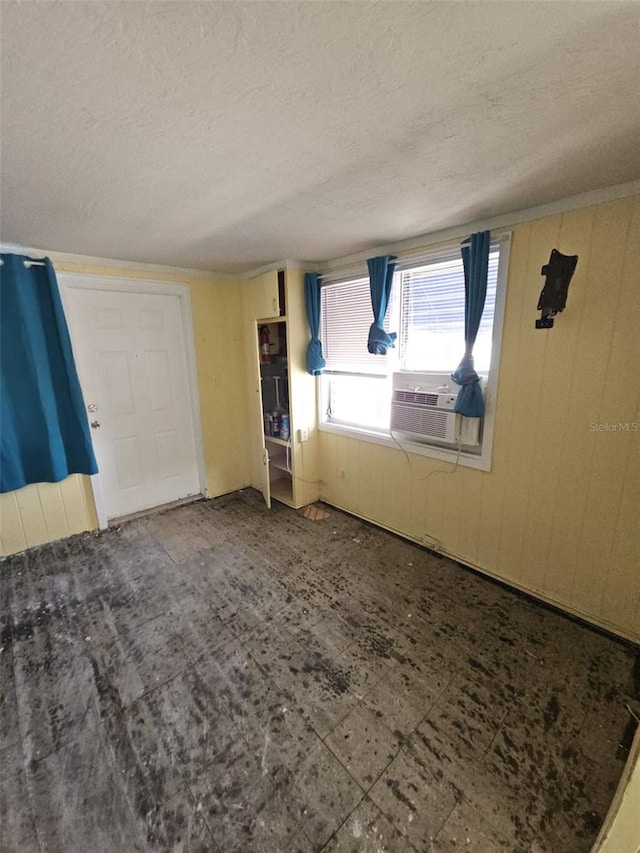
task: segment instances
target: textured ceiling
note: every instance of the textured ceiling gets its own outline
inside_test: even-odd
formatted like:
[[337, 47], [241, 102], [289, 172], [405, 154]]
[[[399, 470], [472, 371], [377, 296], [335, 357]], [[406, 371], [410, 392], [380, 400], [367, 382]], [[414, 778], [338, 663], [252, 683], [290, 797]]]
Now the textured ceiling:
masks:
[[2, 240], [62, 252], [239, 273], [286, 257], [318, 261], [640, 178], [639, 3], [589, 2], [97, 2], [2, 2]]

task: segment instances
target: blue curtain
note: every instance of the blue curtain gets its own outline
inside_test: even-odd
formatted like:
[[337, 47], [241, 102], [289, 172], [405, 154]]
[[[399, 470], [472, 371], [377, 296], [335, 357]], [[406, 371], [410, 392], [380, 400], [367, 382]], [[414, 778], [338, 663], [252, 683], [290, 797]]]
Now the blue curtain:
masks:
[[321, 305], [321, 277], [316, 273], [306, 273], [305, 278], [305, 301], [306, 311], [311, 337], [307, 352], [307, 370], [310, 375], [320, 375], [326, 364], [325, 359], [323, 358], [321, 341], [319, 339], [319, 329]]
[[95, 474], [97, 470], [82, 396], [55, 274], [48, 257], [36, 265], [25, 266], [31, 259], [21, 255], [2, 254], [0, 270], [0, 351], [1, 384], [0, 403], [0, 492], [11, 491], [32, 483], [61, 481], [72, 473]]
[[391, 293], [394, 272], [396, 265], [396, 257], [387, 255], [371, 258], [367, 260], [370, 282], [371, 301], [374, 315], [374, 322], [370, 328], [368, 338], [368, 351], [372, 354], [385, 355], [389, 347], [394, 347], [394, 343], [397, 337], [396, 333], [388, 333], [384, 330], [383, 325]]
[[473, 350], [485, 304], [490, 244], [490, 231], [473, 233], [470, 238], [462, 244], [461, 249], [464, 269], [465, 289], [465, 353], [459, 365], [451, 375], [452, 379], [461, 387], [453, 410], [467, 417], [483, 417], [485, 413], [484, 401], [479, 379], [474, 367]]

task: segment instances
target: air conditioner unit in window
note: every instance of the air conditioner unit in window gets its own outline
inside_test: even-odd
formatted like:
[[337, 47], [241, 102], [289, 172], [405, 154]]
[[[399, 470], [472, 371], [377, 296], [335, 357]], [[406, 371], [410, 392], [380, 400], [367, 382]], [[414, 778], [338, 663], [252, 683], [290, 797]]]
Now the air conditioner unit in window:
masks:
[[480, 418], [464, 418], [453, 411], [459, 389], [447, 374], [393, 373], [391, 419], [391, 432], [399, 434], [413, 441], [451, 445], [475, 446], [479, 444], [480, 428]]

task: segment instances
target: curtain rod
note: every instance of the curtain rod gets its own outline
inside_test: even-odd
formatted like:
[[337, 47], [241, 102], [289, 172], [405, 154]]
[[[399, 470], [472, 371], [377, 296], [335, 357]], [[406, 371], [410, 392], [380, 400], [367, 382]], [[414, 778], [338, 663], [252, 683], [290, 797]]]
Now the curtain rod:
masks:
[[[23, 265], [27, 268], [34, 266], [41, 266], [43, 267], [47, 265], [42, 261], [35, 260], [31, 260], [23, 259]], [[4, 260], [0, 259], [0, 266], [4, 265]]]
[[[423, 245], [402, 251], [401, 249], [392, 253], [396, 258], [397, 268], [401, 269], [412, 263], [420, 264], [422, 261], [436, 259], [440, 256], [446, 257], [468, 243], [468, 238], [464, 238]], [[342, 267], [338, 267], [324, 271], [318, 270], [324, 286], [335, 283], [347, 278], [366, 278], [368, 274], [366, 259], [362, 258]], [[494, 248], [498, 244], [510, 238], [512, 231], [504, 229], [497, 229], [491, 232], [491, 247]]]

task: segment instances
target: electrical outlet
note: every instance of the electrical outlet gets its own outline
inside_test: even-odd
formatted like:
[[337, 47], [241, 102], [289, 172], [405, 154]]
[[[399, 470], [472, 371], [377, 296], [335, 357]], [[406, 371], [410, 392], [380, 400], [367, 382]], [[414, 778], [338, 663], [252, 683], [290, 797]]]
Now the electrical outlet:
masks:
[[298, 435], [300, 443], [305, 442], [309, 439], [309, 432], [308, 428], [300, 428], [298, 431]]

